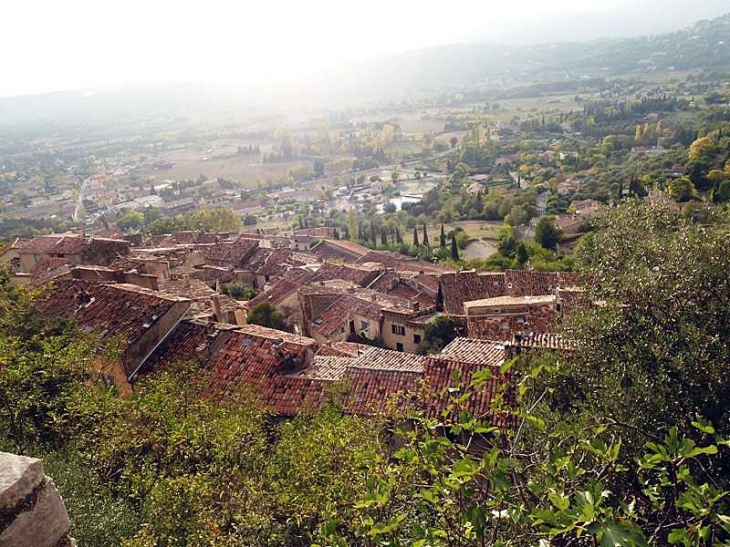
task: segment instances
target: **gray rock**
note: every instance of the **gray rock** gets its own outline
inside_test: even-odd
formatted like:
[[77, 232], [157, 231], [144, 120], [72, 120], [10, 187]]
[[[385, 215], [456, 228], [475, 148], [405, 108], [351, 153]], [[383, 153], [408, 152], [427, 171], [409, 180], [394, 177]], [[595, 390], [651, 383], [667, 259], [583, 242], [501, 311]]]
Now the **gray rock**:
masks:
[[33, 458], [0, 452], [0, 511], [5, 512], [13, 509], [21, 503], [42, 483], [44, 476], [43, 465], [41, 460]]
[[68, 515], [61, 497], [52, 480], [46, 477], [42, 489], [39, 494], [36, 503], [28, 510], [19, 514], [16, 518], [0, 535], [0, 547], [55, 547], [63, 537], [67, 537], [70, 526]]

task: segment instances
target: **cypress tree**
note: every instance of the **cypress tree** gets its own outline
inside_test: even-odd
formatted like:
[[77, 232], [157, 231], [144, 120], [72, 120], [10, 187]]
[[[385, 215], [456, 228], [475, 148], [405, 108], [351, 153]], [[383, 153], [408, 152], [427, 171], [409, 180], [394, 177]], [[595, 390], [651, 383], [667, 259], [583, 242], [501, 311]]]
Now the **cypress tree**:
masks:
[[423, 226], [423, 245], [427, 247], [430, 247], [427, 230], [426, 223], [424, 223]]
[[419, 247], [418, 232], [417, 227], [414, 227], [413, 232], [413, 246], [418, 247]]
[[440, 247], [445, 249], [446, 245], [446, 239], [443, 222], [441, 225], [440, 234]]
[[516, 256], [519, 264], [524, 265], [528, 261], [529, 257], [527, 250], [523, 242], [520, 242], [517, 248]]
[[370, 238], [373, 245], [374, 246], [376, 246], [377, 242], [376, 235], [376, 229], [375, 225], [373, 221], [371, 221], [370, 226]]
[[398, 226], [396, 226], [395, 231], [395, 236], [396, 242], [397, 244], [401, 244], [403, 243]]
[[334, 232], [334, 238], [337, 240], [341, 239], [340, 238], [339, 232], [338, 232], [337, 228], [335, 228], [333, 234]]
[[381, 243], [383, 246], [387, 246], [387, 235], [385, 230], [384, 227], [381, 227]]
[[459, 254], [458, 247], [456, 241], [455, 235], [456, 234], [452, 233], [451, 242], [451, 254], [452, 260], [457, 261], [459, 261]]

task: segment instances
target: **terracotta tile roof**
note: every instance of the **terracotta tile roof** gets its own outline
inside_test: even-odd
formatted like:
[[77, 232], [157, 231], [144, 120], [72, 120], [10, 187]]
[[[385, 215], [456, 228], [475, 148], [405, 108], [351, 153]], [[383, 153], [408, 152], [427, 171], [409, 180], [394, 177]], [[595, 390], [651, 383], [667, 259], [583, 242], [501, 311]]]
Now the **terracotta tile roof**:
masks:
[[341, 379], [355, 358], [348, 356], [339, 356], [321, 355], [317, 354], [314, 358], [313, 364], [289, 376], [296, 377], [332, 381]]
[[332, 227], [318, 227], [316, 228], [312, 228], [302, 229], [294, 231], [294, 235], [297, 236], [322, 237], [320, 238], [333, 238], [335, 229]]
[[[480, 390], [475, 390], [469, 409], [480, 416], [492, 419], [498, 425], [510, 425], [506, 417], [493, 411], [492, 402], [495, 395], [509, 380], [509, 376], [500, 376], [498, 366], [504, 361], [505, 347], [491, 342], [461, 339], [452, 345], [446, 354], [428, 357], [412, 355], [371, 347], [359, 356], [316, 355], [313, 359], [308, 352], [317, 346], [313, 340], [249, 325], [230, 333], [221, 350], [216, 353], [211, 362], [211, 375], [205, 391], [206, 396], [221, 402], [237, 400], [247, 393], [268, 409], [279, 414], [289, 415], [322, 405], [328, 385], [342, 379], [345, 387], [339, 401], [345, 411], [357, 414], [379, 414], [398, 415], [411, 410], [423, 409], [427, 415], [436, 417], [449, 404], [449, 388], [457, 390], [456, 370], [460, 375], [463, 390], [467, 388], [475, 371], [487, 368], [495, 369], [494, 377]], [[203, 342], [198, 331], [194, 336], [194, 342]], [[507, 401], [511, 397], [507, 389]]]
[[86, 248], [89, 242], [88, 238], [75, 234], [67, 234], [65, 235], [51, 235], [39, 236], [21, 243], [19, 248], [21, 253], [34, 254], [62, 254], [66, 255], [75, 254], [81, 254]]
[[453, 315], [464, 315], [464, 302], [504, 295], [506, 292], [504, 275], [500, 273], [478, 273], [474, 271], [461, 271], [441, 275], [439, 279], [440, 288], [443, 300], [443, 305], [446, 312]]
[[299, 378], [292, 376], [296, 371], [305, 367], [317, 344], [314, 340], [254, 325], [247, 325], [231, 333], [223, 347], [213, 358], [210, 365], [211, 375], [204, 393], [207, 397], [220, 402], [239, 400], [248, 393], [261, 404], [281, 414], [292, 414], [309, 406], [314, 406], [320, 403], [324, 387], [322, 382], [303, 377]]
[[576, 274], [565, 272], [545, 272], [518, 270], [509, 270], [504, 272], [506, 289], [506, 294], [513, 296], [544, 295], [554, 293], [558, 288], [565, 287], [573, 287], [579, 285], [579, 279]]
[[380, 317], [380, 313], [381, 305], [374, 301], [362, 299], [347, 293], [343, 293], [343, 295], [316, 317], [312, 318], [310, 322], [310, 328], [316, 331], [324, 337], [329, 337], [342, 329], [352, 316], [355, 313], [373, 321], [378, 321]]
[[420, 273], [433, 273], [437, 274], [451, 272], [451, 269], [420, 260], [416, 258], [406, 256], [396, 252], [384, 251], [368, 250], [368, 252], [360, 258], [357, 262], [362, 264], [369, 263], [381, 264], [386, 267], [398, 271], [406, 271]]
[[285, 263], [292, 257], [292, 251], [288, 248], [277, 248], [275, 249], [258, 247], [255, 251], [241, 266], [245, 269], [257, 275], [268, 276], [280, 276], [285, 270]]
[[43, 311], [52, 316], [65, 317], [78, 323], [84, 332], [92, 332], [100, 336], [102, 340], [112, 337], [120, 337], [123, 342], [130, 343], [136, 340], [154, 324], [156, 320], [169, 311], [175, 303], [188, 300], [167, 297], [160, 294], [131, 285], [121, 284], [102, 284], [76, 280], [61, 280], [55, 284], [54, 288], [43, 304]]
[[497, 342], [479, 339], [461, 338], [456, 338], [444, 348], [438, 356], [453, 360], [471, 363], [477, 363], [486, 366], [491, 366], [498, 367], [502, 365], [506, 357], [505, 346], [503, 342]]
[[437, 275], [423, 273], [425, 274], [418, 274], [417, 281], [420, 285], [436, 294], [439, 288], [439, 284]]
[[418, 303], [421, 310], [437, 307], [437, 299], [431, 296], [421, 292], [417, 292], [405, 284], [399, 284], [387, 294], [398, 297], [413, 303]]
[[340, 259], [353, 262], [357, 260], [368, 253], [369, 249], [353, 242], [342, 240], [324, 239], [311, 248], [310, 252], [322, 260], [335, 259]]
[[61, 277], [67, 277], [71, 275], [71, 269], [68, 261], [64, 258], [48, 257], [44, 257], [36, 263], [30, 273], [30, 285], [34, 287], [38, 287]]
[[363, 368], [373, 370], [384, 370], [410, 372], [422, 373], [424, 369], [426, 358], [425, 356], [400, 352], [383, 348], [371, 347], [351, 362], [351, 367], [356, 368]]
[[389, 292], [398, 284], [400, 277], [398, 273], [394, 270], [389, 269], [387, 270], [383, 270], [371, 283], [367, 285], [367, 288], [373, 290], [380, 292]]
[[233, 242], [221, 242], [200, 247], [206, 259], [215, 264], [224, 265], [240, 266], [255, 250], [259, 245], [259, 240], [240, 237]]
[[[500, 427], [510, 427], [514, 419], [503, 411], [498, 412], [494, 411], [494, 400], [497, 394], [501, 394], [505, 403], [510, 405], [514, 400], [513, 386], [510, 372], [503, 376], [494, 364], [476, 362], [470, 363], [455, 359], [446, 355], [435, 355], [428, 358], [424, 374], [423, 390], [420, 403], [425, 416], [442, 418], [442, 412], [449, 407], [451, 396], [471, 393], [465, 405], [466, 410], [479, 419], [485, 419]], [[471, 384], [475, 373], [485, 369], [492, 370], [492, 375], [479, 390]]]
[[369, 415], [383, 414], [390, 415], [402, 415], [418, 407], [418, 394], [422, 381], [422, 374], [418, 372], [412, 372], [382, 369], [352, 368], [347, 371], [348, 390], [342, 401], [342, 406], [346, 411], [354, 414]]
[[321, 346], [317, 353], [318, 356], [331, 356], [356, 357], [365, 351], [366, 351], [372, 347], [367, 345], [344, 341], [335, 342]]
[[362, 286], [366, 286], [381, 273], [379, 269], [345, 264], [337, 264], [328, 262], [324, 262], [319, 269], [309, 281], [313, 283], [321, 281], [328, 281], [336, 279], [351, 281], [356, 284]]
[[295, 267], [286, 271], [281, 279], [277, 280], [267, 291], [261, 293], [248, 302], [250, 306], [254, 307], [264, 302], [270, 302], [275, 306], [298, 291], [301, 286], [309, 280], [314, 274], [310, 269]]
[[506, 346], [517, 348], [543, 349], [550, 350], [574, 350], [578, 348], [577, 343], [573, 340], [566, 339], [562, 335], [554, 333], [522, 333], [514, 335], [511, 341], [503, 342]]
[[192, 320], [186, 320], [180, 322], [176, 327], [156, 350], [145, 366], [145, 372], [163, 370], [179, 362], [193, 361], [205, 365], [210, 357], [213, 344], [223, 335], [233, 328], [229, 325], [223, 325], [215, 323]]
[[536, 305], [556, 302], [557, 298], [556, 294], [544, 294], [546, 295], [526, 296], [502, 296], [477, 300], [464, 302], [464, 307], [467, 312], [471, 309], [482, 307], [520, 306]]
[[509, 270], [505, 272], [483, 272], [467, 271], [445, 274], [439, 277], [440, 288], [444, 308], [450, 315], [464, 315], [464, 303], [472, 301], [505, 296], [517, 297], [546, 295], [554, 293], [558, 288], [576, 286], [579, 281], [576, 274], [561, 272], [544, 272], [517, 270]]

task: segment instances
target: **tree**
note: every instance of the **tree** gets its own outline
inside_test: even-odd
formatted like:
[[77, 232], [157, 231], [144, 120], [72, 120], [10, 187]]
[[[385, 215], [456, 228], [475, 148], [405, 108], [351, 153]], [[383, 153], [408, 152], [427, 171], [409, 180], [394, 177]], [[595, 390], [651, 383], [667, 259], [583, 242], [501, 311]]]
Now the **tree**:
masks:
[[382, 246], [387, 246], [387, 235], [384, 227], [381, 227], [380, 235], [381, 243]]
[[608, 415], [661, 435], [676, 425], [684, 435], [692, 432], [690, 421], [698, 417], [712, 421], [722, 435], [730, 435], [730, 427], [724, 417], [730, 415], [730, 400], [723, 395], [730, 387], [724, 367], [730, 360], [730, 286], [726, 280], [730, 267], [730, 255], [726, 251], [730, 228], [727, 220], [720, 218], [709, 224], [698, 224], [667, 207], [650, 206], [628, 202], [620, 207], [598, 225], [598, 231], [587, 234], [578, 246], [577, 255], [581, 269], [590, 272], [587, 301], [605, 303], [599, 307], [588, 307], [571, 320], [570, 336], [583, 341], [583, 350], [576, 354], [569, 370], [571, 390], [566, 396], [576, 401], [591, 399]]
[[437, 353], [457, 337], [457, 329], [458, 325], [454, 319], [446, 315], [439, 315], [427, 324], [425, 328], [423, 340], [419, 347], [419, 353]]
[[522, 265], [526, 264], [529, 259], [529, 256], [526, 248], [523, 242], [521, 240], [517, 247], [516, 256], [518, 263]]
[[515, 230], [512, 226], [505, 224], [499, 232], [497, 249], [500, 254], [506, 257], [513, 257], [516, 252], [519, 239]]
[[423, 223], [423, 245], [426, 247], [430, 247], [428, 236], [426, 223]]
[[399, 228], [396, 224], [395, 231], [395, 235], [396, 243], [399, 244], [403, 244], [403, 242], [399, 229]]
[[414, 226], [413, 231], [413, 241], [412, 245], [417, 248], [420, 246], [418, 238], [418, 231], [417, 227]]
[[671, 180], [668, 185], [668, 194], [674, 199], [679, 202], [685, 202], [695, 197], [697, 193], [694, 185], [688, 177], [684, 176], [685, 177], [679, 177]]
[[117, 225], [121, 230], [126, 231], [131, 230], [129, 229], [139, 230], [145, 226], [145, 217], [143, 213], [134, 211], [126, 211], [117, 219]]
[[399, 181], [400, 177], [399, 169], [397, 165], [393, 168], [393, 169], [391, 173], [391, 179], [393, 184], [395, 184]]
[[248, 323], [280, 330], [286, 330], [287, 326], [281, 313], [269, 302], [263, 302], [252, 309], [247, 318]]
[[189, 220], [190, 227], [194, 229], [202, 229], [209, 232], [229, 232], [241, 230], [242, 222], [240, 216], [235, 213], [230, 207], [222, 207], [218, 208], [204, 208], [190, 215]]
[[452, 232], [451, 241], [451, 256], [452, 260], [456, 262], [459, 261], [459, 252], [456, 239], [455, 233]]
[[321, 158], [316, 158], [313, 162], [313, 173], [316, 178], [320, 178], [324, 176], [325, 172], [325, 163]]
[[450, 138], [450, 144], [451, 148], [455, 148], [458, 142], [458, 138], [454, 136]]
[[440, 239], [439, 237], [440, 248], [445, 248], [446, 246], [446, 237], [443, 224], [442, 222], [440, 229]]
[[562, 235], [562, 231], [556, 227], [553, 218], [545, 216], [540, 219], [535, 230], [535, 239], [544, 249], [554, 250], [559, 242]]

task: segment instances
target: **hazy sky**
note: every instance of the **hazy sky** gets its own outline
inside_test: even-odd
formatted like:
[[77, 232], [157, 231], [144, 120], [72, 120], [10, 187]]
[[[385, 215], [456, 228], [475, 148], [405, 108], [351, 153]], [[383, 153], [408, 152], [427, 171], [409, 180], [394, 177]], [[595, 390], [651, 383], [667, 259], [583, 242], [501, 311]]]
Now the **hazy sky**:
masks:
[[471, 40], [482, 42], [516, 40], [575, 40], [607, 35], [648, 33], [686, 26], [700, 18], [716, 16], [730, 9], [725, 0], [543, 0], [258, 0], [1, 0], [0, 21], [0, 97], [69, 89], [205, 80], [242, 82], [285, 79], [364, 58], [433, 45]]

